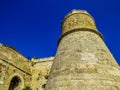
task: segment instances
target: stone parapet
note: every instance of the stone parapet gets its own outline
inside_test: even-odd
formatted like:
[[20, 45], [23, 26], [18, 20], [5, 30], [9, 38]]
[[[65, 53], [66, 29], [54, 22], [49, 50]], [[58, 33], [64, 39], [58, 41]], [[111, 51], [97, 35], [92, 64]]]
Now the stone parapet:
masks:
[[97, 29], [93, 18], [87, 11], [81, 10], [73, 10], [72, 12], [65, 16], [65, 17], [62, 23], [62, 34], [63, 34], [71, 30], [76, 29], [85, 28], [92, 29], [96, 31], [97, 31]]

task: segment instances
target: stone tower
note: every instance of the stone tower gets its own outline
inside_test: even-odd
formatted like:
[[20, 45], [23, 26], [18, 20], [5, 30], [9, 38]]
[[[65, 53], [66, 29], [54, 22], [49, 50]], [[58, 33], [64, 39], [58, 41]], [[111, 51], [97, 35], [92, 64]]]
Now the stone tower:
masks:
[[99, 31], [97, 29], [94, 20], [91, 15], [87, 12], [83, 10], [74, 10], [66, 16], [65, 17], [62, 23], [62, 34], [59, 40], [58, 44], [58, 48], [51, 70], [45, 90], [120, 90], [120, 71], [119, 66], [116, 62], [114, 58], [104, 43], [103, 38]]

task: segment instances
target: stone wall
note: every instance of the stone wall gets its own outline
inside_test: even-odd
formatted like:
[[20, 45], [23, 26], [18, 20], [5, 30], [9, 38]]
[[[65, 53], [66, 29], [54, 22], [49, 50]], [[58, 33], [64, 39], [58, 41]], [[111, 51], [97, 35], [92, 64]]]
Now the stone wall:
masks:
[[[32, 59], [32, 76], [33, 74], [32, 80], [32, 84], [31, 82], [33, 90], [44, 90], [46, 83], [46, 82], [48, 78], [49, 73], [51, 68], [52, 62], [53, 64], [54, 57], [48, 57], [50, 58], [36, 59]], [[38, 83], [35, 83], [36, 82]]]
[[48, 77], [52, 63], [53, 63], [54, 57], [45, 58], [39, 59], [35, 59], [29, 60], [26, 58], [12, 47], [8, 46], [7, 46], [0, 44], [0, 90], [8, 90], [10, 88], [12, 80], [13, 82], [15, 78], [16, 80], [17, 78], [16, 82], [17, 80], [19, 84], [19, 86], [17, 86], [16, 90], [22, 90], [25, 86], [29, 86], [33, 89], [31, 90], [44, 90]]
[[[98, 32], [96, 27], [95, 22], [91, 15], [90, 15], [85, 11], [78, 10], [78, 11], [75, 10], [68, 14], [65, 18], [62, 23], [62, 34], [58, 42], [58, 50], [55, 57], [51, 57], [39, 59], [35, 59], [29, 60], [26, 58], [12, 47], [0, 44], [0, 90], [22, 90], [25, 86], [29, 86], [34, 90], [120, 90], [120, 68], [119, 66], [112, 55], [109, 50], [104, 43], [102, 35]], [[49, 75], [49, 80], [48, 78]], [[10, 83], [12, 82], [13, 84]], [[11, 88], [13, 89], [8, 89]]]
[[30, 72], [27, 74], [31, 74], [30, 64], [31, 65], [30, 61], [21, 54], [16, 50], [12, 47], [8, 46], [5, 46], [1, 44], [0, 47], [0, 58], [4, 61], [12, 65], [16, 66], [16, 64], [18, 68], [25, 71], [23, 72], [27, 72], [25, 73]]
[[19, 83], [20, 85], [17, 90], [21, 90], [24, 86], [29, 85], [30, 82], [32, 78], [30, 77], [32, 77], [31, 72], [32, 74], [31, 69], [31, 62], [28, 60], [13, 48], [11, 47], [5, 46], [1, 44], [0, 45], [0, 89], [3, 90], [8, 90], [8, 89], [10, 86], [11, 82], [14, 77], [18, 77], [19, 81], [20, 79]]
[[73, 11], [64, 18], [62, 25], [62, 34], [60, 38], [58, 47], [54, 62], [51, 68], [50, 74], [46, 85], [45, 90], [120, 90], [120, 73], [119, 66], [109, 50], [105, 44], [103, 40], [102, 36], [97, 29], [93, 19], [86, 11], [76, 10], [74, 11]]

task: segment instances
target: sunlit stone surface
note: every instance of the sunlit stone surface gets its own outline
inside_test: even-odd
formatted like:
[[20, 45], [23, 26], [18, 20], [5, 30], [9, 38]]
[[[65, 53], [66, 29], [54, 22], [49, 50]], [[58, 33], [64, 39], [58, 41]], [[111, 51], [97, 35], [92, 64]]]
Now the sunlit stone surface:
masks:
[[59, 40], [58, 44], [58, 48], [51, 70], [48, 80], [45, 90], [120, 90], [120, 71], [119, 67], [114, 58], [104, 43], [102, 35], [101, 35], [97, 29], [94, 21], [87, 11], [79, 10], [74, 10], [66, 16], [62, 23], [62, 34]]

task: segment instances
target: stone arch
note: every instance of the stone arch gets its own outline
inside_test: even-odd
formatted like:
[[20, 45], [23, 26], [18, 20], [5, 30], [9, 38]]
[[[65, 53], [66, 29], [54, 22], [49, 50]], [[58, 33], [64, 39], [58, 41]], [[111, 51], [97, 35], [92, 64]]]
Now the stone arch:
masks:
[[8, 90], [22, 90], [22, 89], [24, 86], [24, 81], [22, 77], [18, 74], [16, 74], [12, 75], [9, 79], [9, 85]]

